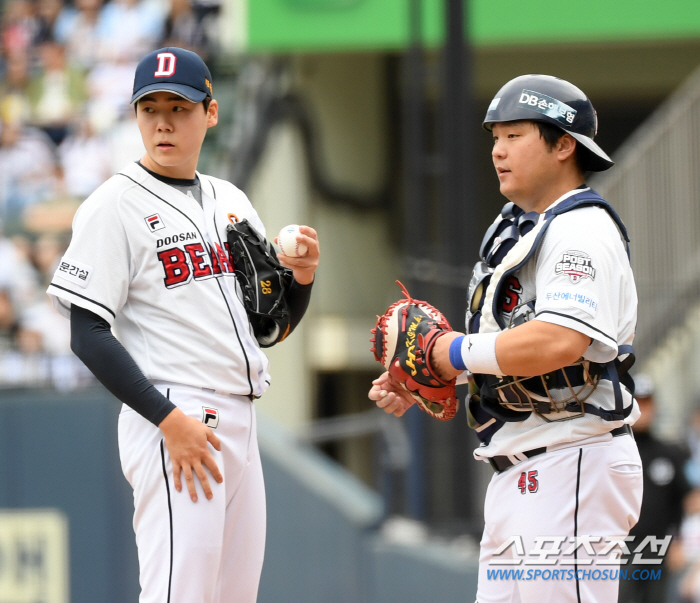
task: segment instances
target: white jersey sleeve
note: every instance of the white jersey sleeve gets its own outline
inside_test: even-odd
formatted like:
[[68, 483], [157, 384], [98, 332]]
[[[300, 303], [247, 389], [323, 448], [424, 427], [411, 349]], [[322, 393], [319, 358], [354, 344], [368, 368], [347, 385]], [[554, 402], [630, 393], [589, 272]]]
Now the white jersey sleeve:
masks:
[[565, 213], [555, 218], [549, 228], [539, 249], [536, 264], [536, 319], [570, 328], [589, 336], [593, 341], [583, 357], [594, 362], [607, 362], [618, 356], [618, 346], [630, 341], [635, 328], [637, 300], [633, 277], [623, 238], [615, 223], [604, 209], [597, 207], [588, 207]]
[[111, 325], [126, 301], [131, 277], [131, 261], [128, 237], [120, 213], [120, 202], [121, 190], [109, 181], [100, 187], [81, 205], [73, 221], [73, 234], [71, 242], [56, 270], [49, 291], [55, 293], [52, 297], [56, 309], [65, 316], [70, 317], [70, 305], [75, 304], [89, 310], [103, 318]]

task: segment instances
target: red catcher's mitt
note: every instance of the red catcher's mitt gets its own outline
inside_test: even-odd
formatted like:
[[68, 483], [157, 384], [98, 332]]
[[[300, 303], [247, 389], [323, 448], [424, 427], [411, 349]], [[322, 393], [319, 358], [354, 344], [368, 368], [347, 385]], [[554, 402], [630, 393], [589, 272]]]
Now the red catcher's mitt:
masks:
[[394, 378], [401, 383], [417, 402], [421, 409], [433, 417], [443, 421], [451, 420], [458, 410], [459, 402], [456, 396], [455, 379], [448, 382], [440, 378], [431, 367], [429, 359], [432, 347], [440, 336], [453, 330], [441, 312], [426, 302], [412, 299], [405, 287], [397, 280], [406, 298], [391, 305], [383, 315], [379, 317], [376, 326], [371, 332], [372, 351], [375, 357]]

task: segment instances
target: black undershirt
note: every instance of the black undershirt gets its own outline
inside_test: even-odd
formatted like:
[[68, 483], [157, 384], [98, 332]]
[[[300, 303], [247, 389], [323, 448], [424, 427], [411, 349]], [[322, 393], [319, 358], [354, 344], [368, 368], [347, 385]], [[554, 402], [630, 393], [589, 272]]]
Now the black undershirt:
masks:
[[184, 179], [167, 177], [152, 171], [147, 168], [139, 161], [135, 162], [149, 174], [158, 180], [173, 187], [186, 195], [190, 195], [203, 207], [201, 183], [197, 173], [193, 179]]
[[75, 354], [95, 376], [116, 398], [136, 411], [157, 426], [176, 407], [151, 384], [131, 356], [112, 333], [108, 322], [93, 312], [74, 304], [71, 308], [71, 348]]
[[187, 185], [191, 186], [196, 185], [199, 181], [198, 177], [195, 173], [195, 178], [191, 179], [185, 179], [168, 177], [157, 173], [145, 167], [140, 161], [135, 161], [139, 166], [152, 176], [158, 180], [167, 184], [176, 186], [183, 185]]

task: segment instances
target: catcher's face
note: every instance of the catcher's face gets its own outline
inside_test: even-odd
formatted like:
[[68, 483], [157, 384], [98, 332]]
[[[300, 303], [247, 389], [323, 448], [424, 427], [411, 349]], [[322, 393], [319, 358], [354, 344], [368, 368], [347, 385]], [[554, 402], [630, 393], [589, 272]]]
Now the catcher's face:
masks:
[[149, 169], [159, 174], [174, 178], [194, 178], [199, 155], [207, 129], [217, 124], [218, 116], [218, 104], [213, 99], [205, 112], [202, 103], [193, 103], [171, 92], [156, 92], [139, 99], [137, 107], [137, 121], [146, 151], [142, 164]]
[[492, 130], [494, 144], [492, 152], [492, 157], [500, 184], [500, 191], [503, 195], [526, 211], [543, 211], [560, 196], [580, 184], [569, 182], [571, 174], [570, 165], [576, 142], [569, 136], [563, 136], [552, 148], [548, 148], [535, 123], [530, 121], [495, 123]]

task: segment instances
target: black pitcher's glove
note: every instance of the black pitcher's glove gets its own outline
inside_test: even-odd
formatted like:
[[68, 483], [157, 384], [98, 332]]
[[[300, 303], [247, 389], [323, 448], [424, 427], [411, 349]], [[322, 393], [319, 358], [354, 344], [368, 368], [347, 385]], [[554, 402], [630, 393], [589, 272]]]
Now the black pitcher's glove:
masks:
[[237, 279], [243, 294], [243, 303], [246, 310], [255, 336], [261, 347], [270, 347], [286, 338], [290, 331], [291, 314], [286, 298], [287, 293], [293, 281], [293, 271], [282, 266], [278, 260], [274, 248], [246, 219], [227, 226], [227, 239]]

